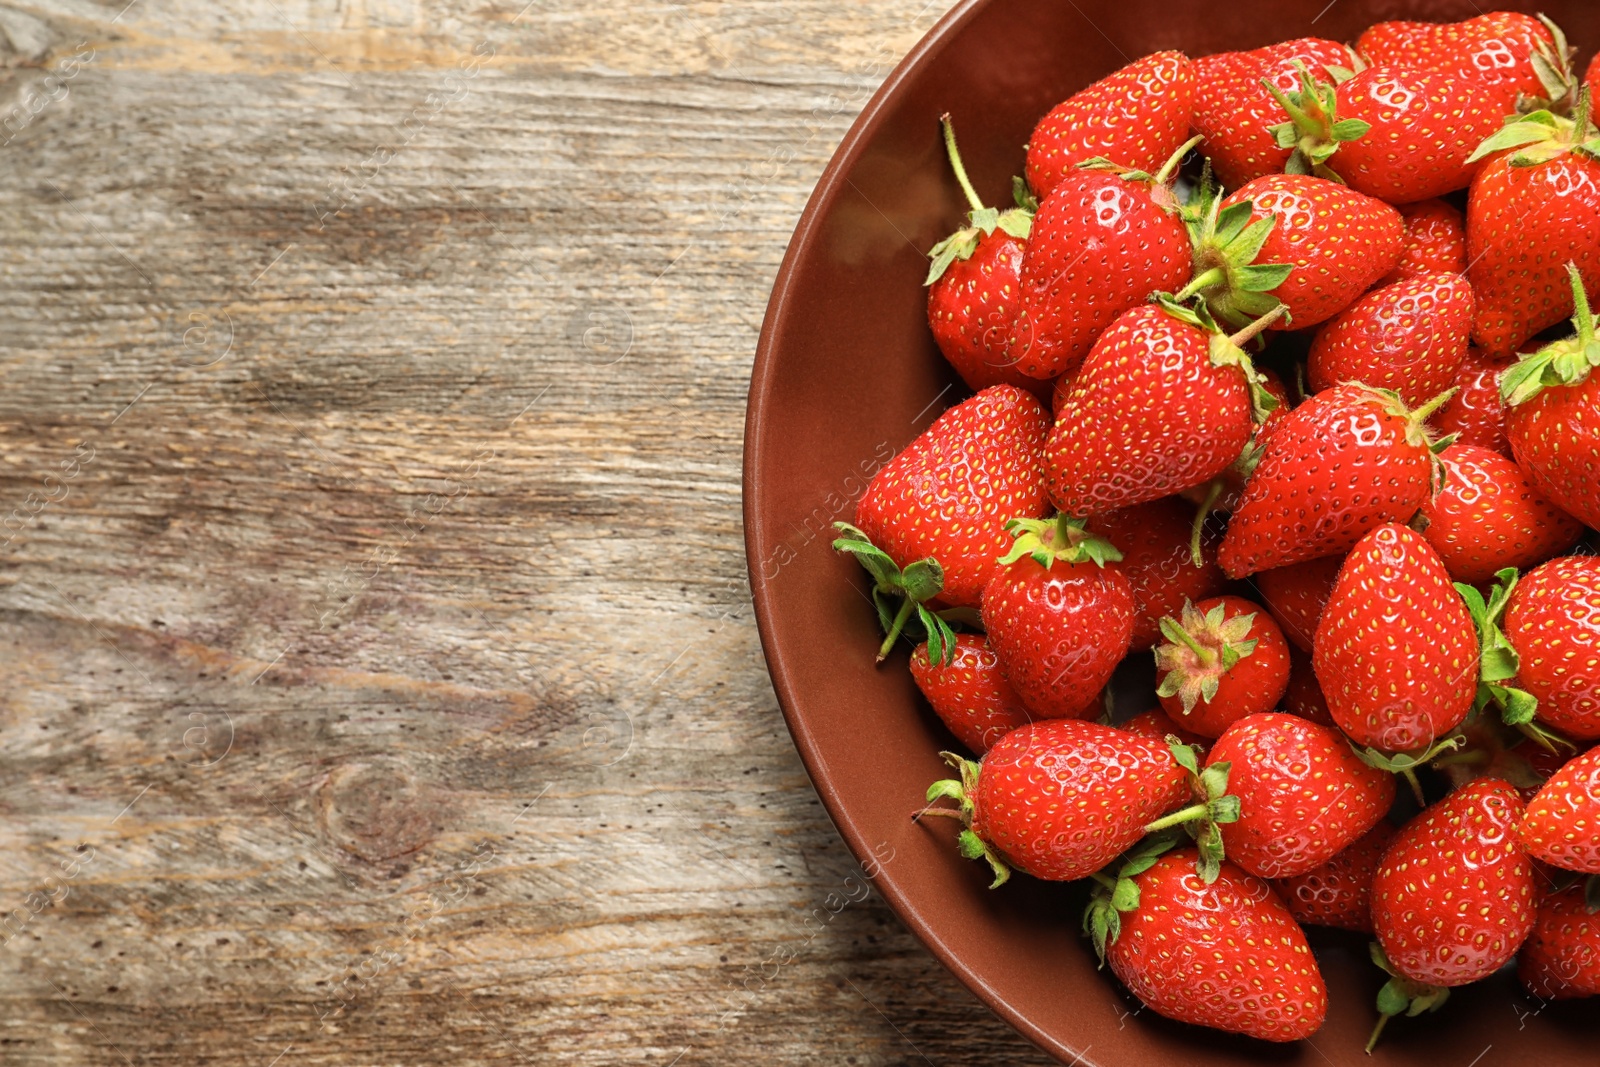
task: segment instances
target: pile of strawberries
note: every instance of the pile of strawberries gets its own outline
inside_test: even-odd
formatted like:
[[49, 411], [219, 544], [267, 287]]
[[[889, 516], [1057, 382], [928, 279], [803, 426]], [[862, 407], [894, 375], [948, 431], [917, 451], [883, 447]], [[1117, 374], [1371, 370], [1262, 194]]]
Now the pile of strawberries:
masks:
[[[1497, 12], [1456, 24], [1381, 23], [1351, 47], [1318, 38], [1193, 59], [1173, 51], [1146, 56], [1068, 99], [1037, 124], [1008, 210], [984, 206], [964, 173], [948, 118], [943, 129], [955, 175], [972, 204], [969, 225], [932, 249], [928, 318], [938, 347], [975, 394], [950, 409], [877, 474], [834, 546], [865, 566], [885, 635], [879, 661], [906, 637], [916, 685], [971, 758], [945, 753], [957, 775], [930, 788], [923, 814], [959, 819], [959, 852], [987, 862], [997, 887], [1015, 870], [1050, 881], [1090, 880], [1085, 929], [1104, 964], [1152, 1009], [1171, 1018], [1283, 1042], [1309, 1036], [1323, 1023], [1328, 995], [1302, 923], [1370, 932], [1383, 984], [1373, 1041], [1388, 1018], [1440, 1007], [1451, 989], [1513, 965], [1530, 994], [1545, 999], [1600, 994], [1600, 798], [1600, 507], [1600, 343], [1585, 292], [1600, 292], [1600, 136], [1590, 119], [1600, 62], [1579, 82], [1565, 37], [1549, 20]], [[1154, 691], [1132, 719], [1112, 714], [1107, 687], [1122, 664], [1154, 655]]]

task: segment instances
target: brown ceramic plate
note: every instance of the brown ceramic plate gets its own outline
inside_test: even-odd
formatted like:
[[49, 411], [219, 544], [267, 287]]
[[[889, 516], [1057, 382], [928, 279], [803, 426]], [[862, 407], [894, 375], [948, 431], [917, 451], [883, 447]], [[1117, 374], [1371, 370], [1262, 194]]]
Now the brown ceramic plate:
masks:
[[[1360, 937], [1313, 936], [1332, 999], [1327, 1024], [1313, 1040], [1280, 1048], [1157, 1018], [1097, 969], [1079, 932], [1082, 892], [1021, 878], [992, 893], [982, 866], [958, 859], [949, 824], [913, 824], [909, 817], [929, 782], [944, 775], [938, 750], [954, 746], [915, 692], [902, 651], [875, 669], [876, 624], [858, 565], [829, 551], [833, 521], [849, 519], [870, 475], [963, 393], [932, 344], [924, 316], [925, 250], [956, 227], [966, 208], [942, 156], [936, 116], [951, 111], [974, 182], [991, 204], [1003, 202], [1035, 120], [1055, 103], [1141, 54], [1175, 47], [1195, 56], [1309, 35], [1352, 41], [1368, 23], [1388, 18], [1463, 19], [1480, 13], [1473, 0], [1261, 2], [974, 0], [953, 10], [897, 67], [846, 136], [805, 210], [775, 285], [757, 354], [749, 400], [744, 479], [747, 551], [759, 627], [776, 692], [797, 746], [832, 820], [891, 906], [937, 957], [1002, 1017], [1062, 1061], [1090, 1064], [1439, 1064], [1488, 1067], [1518, 1059], [1547, 1066], [1595, 1062], [1596, 1027], [1583, 1002], [1543, 1006], [1522, 994], [1508, 974], [1457, 992], [1439, 1016], [1392, 1025], [1374, 1058], [1362, 1055], [1379, 981]], [[1580, 44], [1600, 42], [1600, 6], [1585, 0], [1551, 0], [1541, 6]]]

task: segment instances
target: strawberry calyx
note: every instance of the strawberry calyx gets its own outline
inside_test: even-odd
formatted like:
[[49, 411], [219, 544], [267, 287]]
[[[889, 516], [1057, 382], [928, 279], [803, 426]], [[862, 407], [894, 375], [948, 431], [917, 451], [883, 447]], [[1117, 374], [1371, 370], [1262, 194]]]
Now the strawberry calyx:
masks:
[[[995, 876], [990, 888], [997, 888], [1009, 879], [1012, 870], [989, 845], [971, 827], [974, 808], [972, 797], [976, 794], [982, 765], [951, 752], [942, 752], [941, 757], [959, 773], [959, 779], [945, 779], [934, 782], [926, 792], [928, 806], [913, 814], [914, 820], [926, 815], [960, 819], [963, 825], [957, 841], [960, 854], [967, 859], [985, 859]], [[956, 800], [957, 808], [934, 807], [935, 802], [942, 799]]]
[[1389, 1019], [1402, 1014], [1411, 1017], [1437, 1010], [1448, 1000], [1450, 990], [1446, 987], [1434, 986], [1408, 979], [1396, 973], [1379, 944], [1373, 941], [1370, 947], [1371, 956], [1375, 964], [1391, 977], [1377, 995], [1378, 1020], [1364, 1049], [1369, 1055], [1376, 1045]]
[[1223, 676], [1256, 649], [1258, 640], [1248, 637], [1257, 613], [1242, 614], [1225, 619], [1225, 606], [1219, 603], [1203, 614], [1187, 599], [1181, 611], [1181, 622], [1167, 615], [1159, 620], [1158, 628], [1168, 642], [1155, 646], [1154, 656], [1161, 679], [1157, 692], [1160, 697], [1179, 696], [1186, 714], [1192, 712], [1196, 704], [1213, 700]]
[[1219, 761], [1201, 770], [1197, 747], [1183, 743], [1176, 735], [1167, 735], [1166, 741], [1174, 759], [1189, 775], [1194, 803], [1157, 819], [1143, 828], [1146, 834], [1156, 834], [1180, 826], [1195, 841], [1198, 851], [1195, 871], [1207, 885], [1212, 884], [1219, 876], [1225, 852], [1220, 825], [1237, 821], [1241, 808], [1240, 799], [1226, 792], [1231, 765], [1231, 761]]
[[1084, 914], [1084, 932], [1090, 937], [1096, 951], [1100, 969], [1104, 967], [1106, 946], [1116, 941], [1121, 931], [1121, 914], [1137, 910], [1140, 904], [1140, 890], [1134, 878], [1148, 869], [1178, 842], [1181, 835], [1174, 830], [1145, 838], [1100, 872], [1089, 876], [1096, 884]]
[[1500, 623], [1518, 580], [1517, 568], [1509, 567], [1497, 572], [1487, 600], [1478, 589], [1465, 583], [1454, 583], [1478, 631], [1480, 647], [1480, 677], [1473, 707], [1475, 713], [1491, 707], [1499, 708], [1501, 721], [1551, 752], [1557, 752], [1557, 746], [1576, 753], [1576, 744], [1561, 734], [1535, 721], [1539, 701], [1530, 693], [1507, 683], [1514, 680], [1520, 668], [1519, 654], [1503, 634]]
[[1302, 85], [1298, 91], [1285, 92], [1267, 78], [1261, 82], [1289, 116], [1289, 121], [1268, 128], [1278, 147], [1294, 149], [1285, 166], [1285, 173], [1318, 176], [1344, 184], [1344, 179], [1326, 164], [1344, 143], [1360, 139], [1370, 131], [1371, 125], [1361, 119], [1337, 119], [1337, 99], [1335, 85], [1316, 80], [1302, 61], [1294, 63]]
[[1571, 63], [1577, 49], [1569, 45], [1566, 35], [1559, 25], [1542, 13], [1537, 16], [1551, 34], [1551, 41], [1539, 40], [1529, 60], [1545, 91], [1545, 96], [1541, 98], [1522, 95], [1518, 102], [1518, 111], [1524, 113], [1540, 109], [1565, 110], [1573, 104], [1578, 82]]
[[1281, 285], [1294, 269], [1292, 264], [1257, 264], [1255, 260], [1278, 220], [1274, 215], [1252, 222], [1253, 203], [1246, 200], [1222, 209], [1222, 191], [1206, 171], [1194, 199], [1184, 208], [1183, 217], [1193, 248], [1193, 277], [1172, 299], [1181, 305], [1196, 295], [1202, 297], [1214, 319], [1237, 329], [1248, 326], [1253, 320], [1274, 310], [1281, 302], [1270, 293]]
[[1076, 165], [1081, 169], [1110, 171], [1127, 181], [1147, 183], [1151, 186], [1152, 199], [1169, 215], [1178, 214], [1182, 209], [1173, 187], [1175, 177], [1184, 158], [1205, 139], [1203, 135], [1196, 135], [1179, 147], [1154, 174], [1135, 168], [1127, 168], [1103, 156], [1098, 156], [1080, 162]]
[[972, 209], [968, 214], [969, 225], [934, 245], [929, 251], [931, 263], [924, 285], [930, 286], [937, 282], [955, 261], [966, 261], [976, 252], [980, 239], [992, 235], [996, 229], [1019, 239], [1028, 239], [1033, 217], [1038, 205], [1019, 178], [1013, 181], [1013, 196], [1017, 206], [1004, 212], [985, 205], [974, 189], [960, 156], [950, 116], [947, 112], [940, 119], [947, 153], [953, 172]]
[[1586, 86], [1579, 91], [1571, 119], [1564, 118], [1547, 109], [1540, 109], [1510, 120], [1499, 130], [1483, 141], [1467, 159], [1470, 164], [1495, 153], [1516, 149], [1507, 161], [1511, 167], [1529, 167], [1548, 162], [1570, 152], [1577, 152], [1600, 161], [1600, 134], [1593, 122], [1591, 89]]
[[853, 555], [874, 580], [872, 599], [886, 636], [877, 653], [876, 662], [882, 663], [902, 634], [914, 640], [927, 639], [930, 663], [945, 665], [954, 660], [955, 636], [948, 622], [926, 606], [943, 590], [944, 571], [937, 559], [931, 556], [911, 563], [902, 569], [860, 529], [848, 523], [837, 522], [833, 525], [843, 535], [831, 543], [835, 551]]
[[1122, 560], [1122, 554], [1111, 542], [1086, 530], [1087, 520], [1062, 513], [1051, 519], [1011, 519], [1004, 526], [1015, 538], [1013, 546], [999, 561], [1003, 565], [1013, 563], [1026, 556], [1047, 569], [1057, 560], [1071, 564], [1088, 560], [1103, 568], [1107, 563]]
[[1533, 354], [1522, 356], [1517, 364], [1504, 373], [1501, 383], [1502, 398], [1508, 406], [1518, 406], [1534, 398], [1547, 388], [1581, 384], [1587, 380], [1592, 370], [1600, 365], [1600, 342], [1582, 278], [1576, 264], [1569, 262], [1567, 266], [1574, 296], [1575, 312], [1572, 322], [1576, 331], [1574, 336], [1553, 342]]
[[1351, 749], [1364, 764], [1375, 769], [1398, 775], [1406, 781], [1420, 807], [1427, 807], [1420, 781], [1416, 776], [1416, 767], [1436, 762], [1443, 754], [1463, 747], [1468, 741], [1462, 734], [1453, 734], [1417, 750], [1388, 753], [1372, 747], [1361, 747], [1349, 741]]

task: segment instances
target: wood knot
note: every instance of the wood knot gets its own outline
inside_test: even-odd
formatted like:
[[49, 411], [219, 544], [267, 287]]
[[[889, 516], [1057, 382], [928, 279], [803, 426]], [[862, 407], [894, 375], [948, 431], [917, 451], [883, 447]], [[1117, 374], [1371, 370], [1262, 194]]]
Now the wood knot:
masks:
[[394, 759], [375, 758], [334, 768], [316, 794], [317, 817], [324, 834], [341, 849], [371, 863], [383, 862], [416, 852], [435, 837], [438, 806], [430, 795], [431, 791], [417, 780], [403, 763]]

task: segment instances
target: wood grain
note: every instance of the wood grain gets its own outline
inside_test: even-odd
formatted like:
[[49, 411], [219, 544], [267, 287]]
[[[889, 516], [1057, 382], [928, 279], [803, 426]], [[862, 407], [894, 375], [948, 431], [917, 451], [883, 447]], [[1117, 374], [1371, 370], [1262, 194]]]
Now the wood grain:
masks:
[[745, 593], [738, 495], [744, 395], [766, 293], [802, 204], [838, 139], [889, 68], [943, 12], [943, 2], [590, 3], [502, 0], [18, 0], [0, 5], [0, 1026], [0, 1061], [9, 1064], [1044, 1063], [919, 948], [865, 884], [817, 803], [773, 703]]

